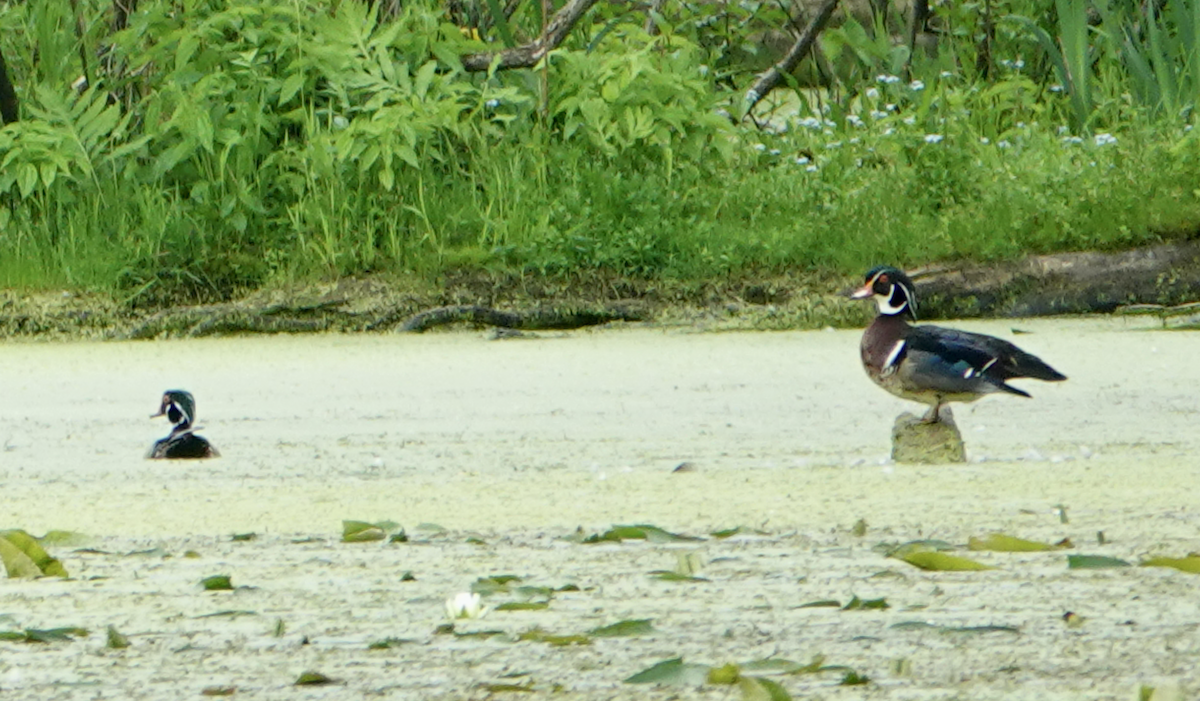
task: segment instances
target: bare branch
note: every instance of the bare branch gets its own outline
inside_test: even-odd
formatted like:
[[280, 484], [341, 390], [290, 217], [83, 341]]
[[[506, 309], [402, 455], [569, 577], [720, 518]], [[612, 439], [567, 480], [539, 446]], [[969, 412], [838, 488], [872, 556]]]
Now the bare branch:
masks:
[[745, 94], [745, 110], [748, 114], [763, 98], [781, 82], [783, 76], [791, 72], [809, 51], [819, 34], [828, 22], [840, 0], [825, 0], [816, 14], [808, 24], [783, 59], [759, 76], [752, 87]]
[[0, 124], [12, 123], [18, 121], [19, 115], [19, 102], [14, 88], [9, 78], [5, 62], [2, 53], [0, 53]]
[[498, 69], [525, 68], [534, 66], [550, 51], [560, 45], [580, 18], [595, 4], [598, 0], [571, 0], [549, 20], [541, 37], [531, 43], [497, 52], [484, 52], [465, 55], [461, 59], [465, 69], [469, 71], [487, 71], [495, 58], [499, 57]]

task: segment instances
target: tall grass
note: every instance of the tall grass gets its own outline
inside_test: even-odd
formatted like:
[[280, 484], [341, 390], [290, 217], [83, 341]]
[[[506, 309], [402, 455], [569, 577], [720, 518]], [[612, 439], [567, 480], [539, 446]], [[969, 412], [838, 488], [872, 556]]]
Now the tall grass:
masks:
[[[264, 284], [378, 271], [432, 276], [451, 269], [497, 269], [568, 278], [581, 270], [690, 280], [794, 268], [851, 272], [883, 260], [903, 264], [953, 257], [1006, 258], [1033, 251], [1125, 246], [1194, 230], [1200, 217], [1196, 183], [1200, 148], [1189, 127], [1199, 83], [1200, 0], [1173, 0], [1162, 11], [1113, 1], [1094, 14], [1079, 0], [997, 2], [996, 69], [985, 76], [975, 68], [984, 25], [976, 10], [957, 4], [939, 10], [943, 44], [937, 54], [912, 57], [912, 83], [893, 77], [909, 58], [879, 18], [867, 25], [848, 20], [829, 32], [823, 50], [826, 88], [795, 86], [774, 96], [776, 112], [736, 126], [722, 116], [754, 74], [742, 48], [750, 34], [783, 18], [740, 8], [665, 4], [658, 37], [645, 35], [638, 15], [606, 7], [551, 57], [544, 85], [538, 71], [465, 74], [455, 57], [503, 44], [482, 42], [450, 20], [467, 21], [432, 4], [410, 3], [395, 17], [381, 19], [362, 1], [195, 0], [181, 11], [172, 2], [144, 0], [125, 32], [105, 37], [104, 1], [82, 0], [88, 34], [77, 39], [68, 3], [33, 0], [0, 7], [0, 35], [23, 102], [23, 120], [0, 129], [0, 286], [89, 287], [117, 292], [133, 304], [220, 297]], [[531, 3], [502, 26], [520, 41], [541, 27]], [[91, 87], [78, 94], [69, 86], [82, 72], [79, 41], [86, 57], [109, 51], [114, 58], [87, 66]]]

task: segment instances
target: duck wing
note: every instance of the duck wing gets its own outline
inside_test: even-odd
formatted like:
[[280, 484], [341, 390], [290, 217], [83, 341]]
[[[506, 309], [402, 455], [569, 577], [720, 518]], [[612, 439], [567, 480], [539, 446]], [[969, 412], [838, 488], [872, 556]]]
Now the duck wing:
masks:
[[1018, 394], [1026, 394], [1004, 384], [1006, 380], [1017, 378], [1032, 378], [1047, 381], [1061, 381], [1067, 378], [1039, 358], [1022, 350], [1012, 343], [992, 336], [934, 326], [918, 326], [912, 328], [906, 339], [910, 351], [930, 353], [957, 368], [961, 366], [964, 373], [971, 369], [970, 375], [981, 375], [1005, 389]]

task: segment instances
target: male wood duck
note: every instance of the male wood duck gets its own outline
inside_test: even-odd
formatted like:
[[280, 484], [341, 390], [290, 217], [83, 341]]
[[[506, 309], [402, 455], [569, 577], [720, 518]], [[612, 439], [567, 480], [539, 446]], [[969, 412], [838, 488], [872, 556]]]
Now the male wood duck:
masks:
[[156, 442], [147, 454], [147, 458], [156, 459], [192, 459], [218, 457], [220, 453], [204, 438], [194, 433], [193, 423], [195, 415], [195, 400], [189, 392], [181, 390], [169, 390], [163, 394], [159, 411], [150, 417], [166, 416], [173, 425], [173, 429], [168, 436]]
[[986, 335], [926, 325], [914, 326], [908, 322], [916, 319], [915, 287], [909, 277], [895, 267], [881, 266], [866, 272], [864, 286], [849, 295], [855, 299], [874, 298], [880, 313], [865, 331], [861, 343], [861, 357], [866, 372], [875, 383], [898, 397], [932, 405], [923, 420], [927, 423], [938, 423], [940, 407], [948, 402], [971, 402], [987, 394], [1001, 392], [1028, 397], [1028, 393], [1006, 383], [1013, 378], [1033, 378], [1048, 381], [1061, 381], [1068, 378], [1038, 358], [1001, 339]]

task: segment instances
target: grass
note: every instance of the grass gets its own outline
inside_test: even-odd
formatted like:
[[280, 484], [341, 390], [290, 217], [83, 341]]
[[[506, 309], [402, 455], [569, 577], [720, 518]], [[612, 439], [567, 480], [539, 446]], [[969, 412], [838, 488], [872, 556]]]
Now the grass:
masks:
[[[536, 276], [553, 280], [623, 276], [684, 283], [800, 271], [848, 276], [880, 262], [909, 265], [947, 259], [996, 260], [1043, 252], [1118, 248], [1191, 235], [1200, 221], [1198, 146], [1179, 87], [1168, 90], [1174, 111], [1161, 110], [1163, 90], [1132, 90], [1130, 80], [1163, 81], [1170, 58], [1133, 52], [1129, 31], [1080, 33], [1071, 3], [1059, 2], [1071, 57], [1050, 52], [1057, 27], [1012, 20], [996, 51], [1032, 58], [1045, 45], [1039, 65], [1006, 59], [986, 78], [973, 71], [966, 38], [938, 58], [920, 58], [911, 83], [887, 76], [898, 56], [849, 23], [829, 34], [833, 65], [857, 61], [841, 86], [779, 94], [780, 112], [765, 126], [731, 125], [716, 112], [740, 98], [726, 87], [752, 75], [729, 68], [709, 74], [720, 58], [698, 28], [647, 38], [628, 17], [600, 39], [582, 37], [552, 63], [545, 95], [533, 71], [481, 76], [453, 71], [448, 56], [487, 47], [447, 29], [441, 8], [414, 5], [392, 21], [379, 22], [357, 3], [331, 14], [249, 0], [164, 15], [150, 2], [114, 44], [126, 64], [150, 66], [141, 74], [96, 75], [101, 86], [77, 96], [66, 87], [77, 74], [75, 43], [42, 44], [34, 6], [5, 7], [0, 24], [14, 31], [17, 58], [6, 56], [24, 95], [25, 119], [0, 130], [0, 286], [21, 289], [73, 288], [107, 292], [138, 306], [223, 298], [250, 289], [375, 272], [433, 280], [448, 274]], [[1084, 94], [1065, 94], [1055, 80], [1079, 73], [1085, 47], [1096, 60]], [[1013, 1], [1004, 6], [1018, 19], [1037, 5]], [[1154, 47], [1173, 25], [1160, 17]], [[242, 28], [237, 35], [217, 30], [225, 22]], [[102, 3], [84, 2], [85, 12], [100, 13]]]

